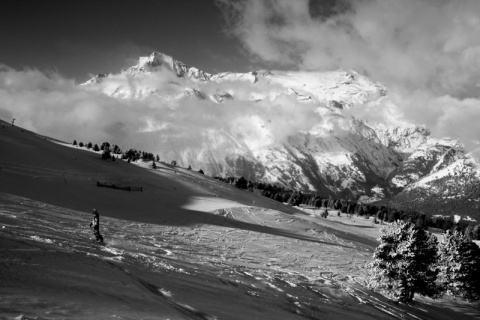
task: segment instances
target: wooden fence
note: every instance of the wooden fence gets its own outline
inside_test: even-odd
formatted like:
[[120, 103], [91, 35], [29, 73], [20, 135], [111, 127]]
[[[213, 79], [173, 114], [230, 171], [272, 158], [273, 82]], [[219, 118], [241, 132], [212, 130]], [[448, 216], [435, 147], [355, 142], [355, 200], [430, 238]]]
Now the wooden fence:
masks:
[[103, 187], [115, 189], [119, 190], [130, 191], [138, 191], [143, 192], [143, 187], [121, 186], [120, 186], [113, 184], [106, 183], [98, 181], [97, 182], [97, 187]]

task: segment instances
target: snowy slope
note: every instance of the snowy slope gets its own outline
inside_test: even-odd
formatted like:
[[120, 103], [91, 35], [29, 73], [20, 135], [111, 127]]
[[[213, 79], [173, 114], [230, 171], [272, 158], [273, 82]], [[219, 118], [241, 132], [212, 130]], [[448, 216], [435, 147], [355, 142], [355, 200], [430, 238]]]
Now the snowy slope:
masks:
[[[233, 320], [254, 319], [406, 319], [406, 315], [413, 319], [468, 319], [479, 316], [478, 304], [469, 304], [447, 297], [434, 301], [415, 296], [415, 306], [395, 304], [380, 294], [366, 288], [366, 272], [363, 266], [371, 260], [380, 228], [366, 219], [349, 219], [345, 216], [326, 219], [315, 217], [315, 213], [284, 205], [252, 192], [241, 191], [233, 186], [198, 173], [160, 163], [155, 171], [145, 162], [103, 161], [98, 154], [72, 145], [68, 148], [45, 137], [1, 121], [0, 149], [9, 151], [0, 153], [1, 176], [0, 191], [0, 248], [2, 260], [0, 267], [0, 315], [5, 319], [213, 319]], [[97, 208], [101, 216], [100, 231], [105, 238], [106, 246], [96, 244], [89, 226], [92, 208]], [[132, 192], [96, 187], [98, 179], [125, 186], [142, 186], [144, 192]]]
[[[209, 74], [161, 53], [154, 52], [149, 57], [141, 57], [137, 64], [118, 74], [102, 74], [84, 83], [83, 88], [123, 99], [157, 99], [159, 105], [166, 105], [171, 109], [186, 103], [195, 103], [213, 116], [224, 113], [239, 113], [233, 118], [211, 119], [223, 123], [220, 128], [205, 123], [192, 133], [185, 133], [180, 124], [170, 121], [168, 130], [149, 130], [147, 139], [138, 138], [139, 148], [160, 154], [162, 159], [176, 159], [180, 165], [201, 168], [209, 175], [240, 175], [252, 180], [264, 180], [304, 190], [316, 190], [326, 195], [337, 195], [350, 198], [367, 197], [382, 194], [387, 197], [394, 196], [405, 188], [416, 188], [421, 185], [416, 183], [426, 177], [435, 180], [435, 174], [457, 163], [459, 167], [478, 167], [477, 163], [466, 155], [460, 142], [450, 139], [433, 139], [428, 129], [405, 123], [374, 123], [354, 117], [347, 111], [388, 100], [387, 88], [353, 71], [342, 70], [326, 72], [261, 71]], [[163, 126], [152, 124], [152, 128]]]
[[462, 154], [458, 155], [454, 149], [450, 149], [442, 154], [436, 166], [431, 171], [431, 173], [407, 185], [406, 187], [391, 203], [402, 207], [408, 209], [426, 212], [438, 215], [451, 216], [457, 215], [466, 218], [480, 220], [480, 172], [478, 161], [470, 154]]

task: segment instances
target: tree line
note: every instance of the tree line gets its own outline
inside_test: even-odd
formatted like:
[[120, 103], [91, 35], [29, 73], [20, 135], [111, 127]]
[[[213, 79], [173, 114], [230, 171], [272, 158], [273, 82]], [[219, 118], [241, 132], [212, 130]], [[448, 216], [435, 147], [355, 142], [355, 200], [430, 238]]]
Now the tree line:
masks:
[[77, 143], [75, 139], [72, 144], [75, 146], [84, 147], [92, 150], [97, 152], [102, 151], [102, 159], [107, 160], [116, 158], [111, 155], [121, 155], [121, 158], [125, 160], [132, 161], [142, 160], [147, 161], [155, 161], [159, 162], [161, 160], [157, 154], [155, 157], [153, 153], [152, 153], [134, 149], [130, 149], [124, 153], [118, 145], [112, 145], [108, 142], [103, 142], [100, 147], [96, 144], [89, 142], [85, 144], [82, 142]]
[[250, 181], [242, 177], [226, 177], [214, 176], [213, 178], [233, 185], [238, 188], [258, 193], [279, 202], [286, 203], [293, 206], [308, 206], [318, 208], [330, 208], [345, 214], [361, 216], [367, 218], [372, 218], [375, 223], [381, 223], [385, 222], [392, 223], [399, 220], [413, 223], [414, 225], [423, 229], [428, 229], [429, 227], [438, 228], [444, 230], [454, 230], [464, 233], [470, 240], [480, 240], [480, 224], [476, 223], [472, 221], [462, 220], [456, 223], [452, 217], [436, 216], [409, 209], [405, 210], [401, 209], [396, 206], [381, 205], [358, 202], [352, 200], [340, 199], [319, 195], [313, 192], [304, 192], [287, 188], [270, 183]]
[[[75, 139], [72, 144], [75, 146], [84, 147], [90, 149], [97, 152], [102, 151], [101, 158], [104, 160], [110, 160], [115, 161], [116, 158], [115, 155], [119, 155], [123, 160], [127, 160], [128, 162], [141, 160], [146, 161], [152, 161], [152, 168], [154, 169], [158, 168], [155, 162], [160, 162], [160, 158], [158, 154], [154, 155], [153, 153], [134, 149], [130, 149], [124, 152], [120, 149], [118, 145], [112, 145], [108, 142], [103, 142], [100, 147], [96, 144], [89, 142], [85, 144], [82, 142], [77, 143]], [[169, 163], [173, 166], [177, 166], [177, 161], [173, 160]], [[204, 174], [204, 170], [200, 169], [197, 172]], [[191, 166], [188, 166], [188, 170], [192, 170]]]

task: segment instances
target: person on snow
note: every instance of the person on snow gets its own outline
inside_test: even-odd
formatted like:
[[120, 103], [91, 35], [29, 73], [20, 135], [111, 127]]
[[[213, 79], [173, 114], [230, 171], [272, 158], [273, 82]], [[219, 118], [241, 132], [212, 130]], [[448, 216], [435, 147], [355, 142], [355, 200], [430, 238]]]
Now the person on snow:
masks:
[[329, 214], [327, 209], [325, 207], [325, 209], [321, 214], [320, 216], [324, 218], [328, 218], [327, 217]]
[[93, 231], [96, 238], [96, 241], [102, 243], [103, 245], [103, 238], [99, 231], [99, 214], [97, 210], [95, 209], [93, 209], [93, 214], [94, 216], [92, 222], [90, 223], [90, 227], [93, 227]]

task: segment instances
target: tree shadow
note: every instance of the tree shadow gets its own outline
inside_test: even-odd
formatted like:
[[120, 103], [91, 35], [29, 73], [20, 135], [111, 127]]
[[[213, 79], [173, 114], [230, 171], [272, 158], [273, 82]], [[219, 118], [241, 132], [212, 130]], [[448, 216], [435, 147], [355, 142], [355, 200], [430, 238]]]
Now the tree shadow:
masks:
[[[206, 224], [229, 228], [232, 228], [261, 233], [304, 241], [348, 248], [352, 248], [352, 247], [340, 244], [322, 241], [317, 238], [290, 232], [282, 229], [261, 225], [251, 223], [237, 220], [231, 218], [210, 213], [195, 211], [191, 211], [193, 217], [195, 215], [194, 222], [189, 218], [191, 224]], [[168, 222], [165, 224], [171, 225], [173, 224]], [[172, 223], [177, 226], [180, 224]]]

